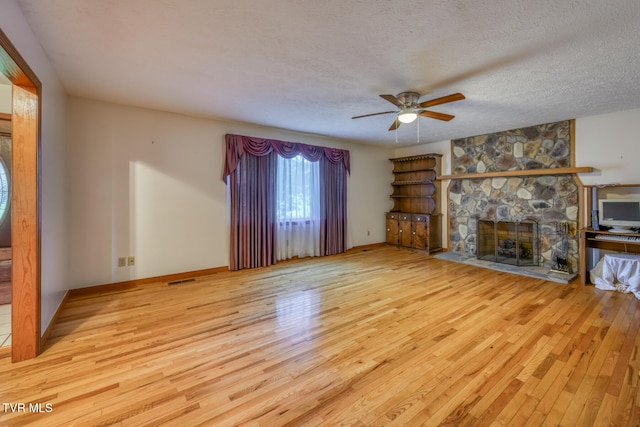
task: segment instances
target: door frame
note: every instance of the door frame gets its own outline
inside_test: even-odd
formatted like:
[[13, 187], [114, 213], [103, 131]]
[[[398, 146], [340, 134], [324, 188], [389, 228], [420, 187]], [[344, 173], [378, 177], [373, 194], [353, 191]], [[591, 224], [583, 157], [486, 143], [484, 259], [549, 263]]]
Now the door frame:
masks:
[[41, 142], [41, 82], [4, 33], [0, 29], [0, 72], [12, 82], [12, 188], [11, 192], [12, 226], [12, 282], [11, 351], [12, 363], [36, 357], [40, 353], [41, 339]]

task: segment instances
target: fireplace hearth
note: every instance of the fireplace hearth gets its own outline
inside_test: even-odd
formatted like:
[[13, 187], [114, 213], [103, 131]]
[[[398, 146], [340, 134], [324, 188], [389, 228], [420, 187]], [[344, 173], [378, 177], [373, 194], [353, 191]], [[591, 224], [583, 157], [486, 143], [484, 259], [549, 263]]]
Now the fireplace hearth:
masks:
[[477, 251], [477, 258], [481, 260], [490, 261], [519, 266], [539, 266], [539, 237], [538, 224], [533, 221], [509, 221], [505, 220], [497, 221], [479, 219], [477, 223], [477, 234], [478, 238]]

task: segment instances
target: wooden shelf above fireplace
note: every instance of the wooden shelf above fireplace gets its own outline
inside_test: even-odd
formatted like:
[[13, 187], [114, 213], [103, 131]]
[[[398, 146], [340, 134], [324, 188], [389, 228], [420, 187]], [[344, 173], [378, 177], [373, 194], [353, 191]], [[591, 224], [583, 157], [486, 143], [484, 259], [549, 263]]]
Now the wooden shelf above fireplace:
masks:
[[551, 168], [539, 169], [518, 170], [500, 171], [495, 171], [480, 173], [473, 173], [454, 175], [443, 175], [438, 178], [441, 180], [472, 179], [482, 178], [503, 177], [529, 176], [552, 175], [557, 175], [593, 172], [593, 167], [584, 167]]

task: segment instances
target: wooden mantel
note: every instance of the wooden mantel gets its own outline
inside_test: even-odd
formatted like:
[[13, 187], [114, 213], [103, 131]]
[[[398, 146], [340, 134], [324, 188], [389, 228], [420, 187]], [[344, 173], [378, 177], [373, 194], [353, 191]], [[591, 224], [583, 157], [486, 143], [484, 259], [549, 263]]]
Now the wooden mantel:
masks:
[[593, 167], [587, 167], [548, 168], [540, 169], [515, 170], [501, 171], [495, 171], [480, 173], [473, 173], [454, 175], [443, 175], [438, 178], [444, 180], [469, 179], [501, 177], [531, 176], [550, 175], [558, 175], [593, 172]]

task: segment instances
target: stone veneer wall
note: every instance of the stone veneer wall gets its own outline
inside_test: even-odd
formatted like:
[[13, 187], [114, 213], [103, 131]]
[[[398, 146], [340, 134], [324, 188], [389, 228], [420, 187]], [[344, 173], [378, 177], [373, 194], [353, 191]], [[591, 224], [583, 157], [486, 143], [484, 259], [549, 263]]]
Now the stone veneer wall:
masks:
[[[561, 242], [556, 231], [559, 223], [568, 223], [572, 232], [568, 240], [568, 262], [575, 272], [578, 268], [578, 244], [576, 231], [578, 227], [579, 186], [572, 175], [563, 174], [559, 175], [527, 176], [525, 171], [522, 176], [452, 180], [449, 190], [450, 249], [455, 252], [476, 255], [476, 228], [478, 219], [503, 220], [534, 220], [539, 224], [542, 264], [553, 268], [555, 250], [560, 249]], [[572, 151], [571, 141], [572, 121], [565, 121], [460, 139], [452, 140], [452, 169], [454, 174], [479, 173], [498, 171], [567, 167], [571, 167]]]

